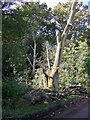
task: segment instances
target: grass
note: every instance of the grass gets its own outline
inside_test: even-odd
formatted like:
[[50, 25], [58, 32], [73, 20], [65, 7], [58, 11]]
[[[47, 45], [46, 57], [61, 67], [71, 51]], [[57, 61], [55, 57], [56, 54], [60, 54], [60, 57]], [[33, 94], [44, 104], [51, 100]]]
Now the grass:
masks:
[[47, 108], [49, 107], [44, 104], [38, 104], [34, 106], [29, 106], [25, 108], [21, 107], [23, 108], [18, 108], [14, 110], [15, 109], [7, 109], [4, 111], [3, 112], [3, 117], [21, 117], [27, 114], [31, 114], [42, 110], [44, 108], [45, 109], [49, 109]]
[[28, 101], [22, 100], [22, 103], [19, 104], [18, 102], [18, 107], [14, 108], [16, 109], [11, 109], [8, 107], [4, 109], [3, 110], [3, 118], [10, 117], [21, 117], [25, 115], [35, 113], [43, 110], [47, 110], [49, 108], [53, 105], [52, 103], [48, 104], [38, 103], [34, 105], [31, 105]]
[[43, 110], [47, 110], [47, 109], [51, 108], [57, 104], [65, 105], [80, 98], [80, 96], [78, 95], [68, 95], [70, 96], [66, 96], [66, 97], [61, 99], [56, 102], [54, 102], [46, 104], [42, 103], [38, 103], [34, 105], [31, 105], [29, 101], [26, 101], [22, 99], [23, 100], [20, 100], [16, 108], [17, 109], [11, 109], [7, 107], [6, 109], [3, 109], [3, 118], [10, 117], [18, 117], [16, 118], [21, 117], [22, 117], [26, 115], [38, 112]]

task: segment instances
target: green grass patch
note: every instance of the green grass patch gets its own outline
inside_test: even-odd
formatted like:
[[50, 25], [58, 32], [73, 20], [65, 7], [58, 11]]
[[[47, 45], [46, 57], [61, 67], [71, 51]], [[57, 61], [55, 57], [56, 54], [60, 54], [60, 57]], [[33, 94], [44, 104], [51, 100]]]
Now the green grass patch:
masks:
[[38, 112], [44, 110], [48, 110], [49, 108], [53, 108], [54, 106], [58, 104], [62, 105], [66, 105], [71, 102], [75, 101], [81, 97], [78, 95], [70, 95], [68, 96], [67, 96], [63, 98], [59, 99], [61, 100], [51, 102], [47, 104], [42, 103], [38, 103], [34, 105], [31, 105], [30, 102], [22, 99], [22, 100], [18, 102], [17, 107], [15, 109], [11, 109], [9, 108], [3, 109], [3, 118], [10, 117], [22, 117], [26, 115]]
[[3, 109], [3, 118], [10, 117], [21, 117], [25, 115], [34, 113], [38, 112], [42, 110], [46, 110], [52, 106], [53, 104], [52, 103], [48, 104], [38, 103], [34, 105], [29, 105], [31, 104], [27, 102], [27, 104], [24, 100], [25, 103], [20, 103], [24, 106], [19, 105], [18, 108], [14, 109], [10, 109], [10, 108]]

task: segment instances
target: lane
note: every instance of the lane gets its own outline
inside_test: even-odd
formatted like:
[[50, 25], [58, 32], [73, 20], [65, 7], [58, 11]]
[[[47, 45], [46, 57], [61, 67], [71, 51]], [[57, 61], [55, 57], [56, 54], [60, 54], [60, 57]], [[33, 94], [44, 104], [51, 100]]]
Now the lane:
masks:
[[72, 109], [73, 113], [71, 112], [67, 113], [64, 117], [65, 118], [88, 118], [88, 103], [86, 103], [80, 106], [76, 106], [78, 107], [74, 108], [74, 112]]
[[89, 112], [88, 114], [89, 109], [88, 111], [90, 103], [89, 104], [88, 100], [84, 100], [86, 101], [83, 101], [79, 103], [77, 103], [77, 104], [73, 106], [61, 113], [59, 109], [55, 112], [53, 116], [49, 118], [55, 118], [53, 119], [57, 118], [59, 119], [60, 118], [88, 118]]

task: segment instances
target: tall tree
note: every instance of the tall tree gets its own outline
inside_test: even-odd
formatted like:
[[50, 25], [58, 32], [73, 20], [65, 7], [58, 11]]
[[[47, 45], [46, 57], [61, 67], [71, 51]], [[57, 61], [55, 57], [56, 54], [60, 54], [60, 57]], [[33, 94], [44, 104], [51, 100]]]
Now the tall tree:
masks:
[[2, 54], [3, 70], [3, 77], [7, 76], [8, 77], [13, 76], [15, 71], [16, 71], [16, 73], [20, 72], [24, 65], [26, 61], [24, 56], [25, 54], [23, 40], [24, 32], [26, 25], [25, 21], [23, 19], [20, 15], [19, 11], [17, 10], [12, 10], [8, 13], [7, 11], [3, 11], [2, 14], [2, 25], [3, 31], [2, 36], [3, 40], [2, 38], [3, 45], [2, 46], [2, 50], [3, 56]]
[[[83, 19], [86, 17], [82, 17], [85, 15], [85, 12], [88, 12], [84, 10], [88, 8], [83, 7], [85, 8], [83, 8], [83, 13], [81, 13], [80, 6], [83, 6], [81, 5], [83, 4], [79, 5], [77, 1], [74, 1], [72, 4], [70, 15], [67, 17], [69, 17], [66, 23], [66, 16], [63, 17], [65, 18], [62, 17], [64, 20], [66, 24], [66, 27], [64, 23], [64, 25], [65, 27], [63, 31], [62, 30], [63, 26], [59, 26], [59, 28], [56, 32], [58, 33], [56, 33], [57, 41], [56, 53], [54, 62], [52, 67], [50, 71], [49, 69], [47, 74], [48, 78], [48, 87], [51, 88], [49, 87], [54, 87], [57, 91], [58, 87], [59, 75], [58, 71], [61, 65], [62, 57], [63, 50], [65, 46], [66, 45], [74, 41], [78, 37], [83, 34], [84, 34], [85, 30], [86, 29], [88, 28], [84, 26], [83, 22], [86, 23], [87, 23], [87, 20]], [[80, 26], [81, 31], [80, 29], [80, 31], [76, 31], [75, 26], [76, 25], [78, 29], [78, 26]], [[60, 24], [60, 23], [56, 21], [56, 19], [54, 20], [57, 26]], [[69, 13], [70, 5], [67, 9]], [[83, 16], [81, 17], [79, 17], [79, 16], [80, 13]], [[81, 28], [84, 28], [83, 31]], [[61, 34], [60, 32], [61, 29]], [[66, 7], [65, 5], [64, 7]], [[68, 40], [69, 38], [69, 42]]]
[[46, 4], [41, 4], [37, 2], [33, 3], [35, 2], [30, 2], [32, 3], [26, 3], [22, 6], [21, 10], [24, 12], [23, 16], [25, 20], [26, 22], [27, 20], [27, 27], [28, 25], [27, 32], [26, 32], [24, 37], [26, 49], [27, 53], [26, 56], [29, 63], [30, 68], [31, 67], [33, 75], [35, 74], [36, 69], [39, 65], [37, 64], [38, 60], [37, 57], [38, 59], [41, 55], [42, 51], [43, 47], [42, 49], [42, 44], [48, 39], [46, 38], [50, 39], [46, 36], [48, 36], [47, 31], [49, 31], [45, 29], [46, 26], [45, 21], [49, 20], [51, 17], [51, 9], [48, 9]]

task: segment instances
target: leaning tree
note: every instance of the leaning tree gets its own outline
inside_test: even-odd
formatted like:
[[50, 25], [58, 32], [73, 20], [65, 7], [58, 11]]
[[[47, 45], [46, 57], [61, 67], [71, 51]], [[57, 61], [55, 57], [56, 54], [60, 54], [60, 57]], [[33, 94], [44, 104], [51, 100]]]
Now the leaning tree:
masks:
[[[72, 25], [74, 25], [74, 20], [75, 16], [79, 10], [78, 1], [76, 0], [74, 0], [72, 3], [71, 9], [69, 17], [67, 21], [67, 23], [61, 35], [60, 31], [59, 26], [60, 23], [55, 20], [57, 19], [54, 19], [54, 21], [56, 24], [57, 27], [58, 25], [58, 29], [56, 31], [56, 42], [57, 44], [54, 62], [51, 68], [49, 64], [48, 52], [47, 53], [48, 69], [45, 73], [45, 70], [43, 70], [43, 72], [45, 76], [46, 84], [44, 84], [45, 86], [43, 87], [48, 88], [55, 88], [53, 89], [58, 90], [59, 76], [59, 72], [58, 72], [61, 66], [63, 51], [65, 46], [70, 43], [74, 41], [75, 39], [75, 35], [73, 38], [73, 34], [72, 29], [76, 27]], [[68, 35], [71, 36], [70, 40], [68, 41], [67, 42]], [[79, 21], [80, 21], [78, 18], [78, 24], [79, 26]], [[84, 17], [79, 18], [82, 20], [83, 18]], [[48, 51], [48, 49], [46, 50]], [[72, 35], [69, 35], [70, 34]]]

